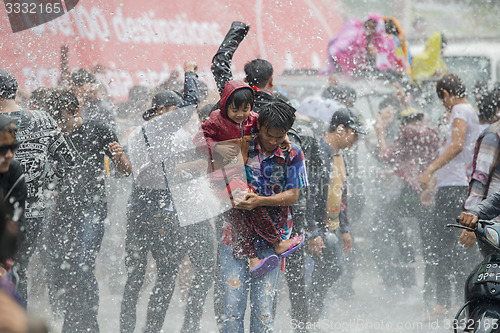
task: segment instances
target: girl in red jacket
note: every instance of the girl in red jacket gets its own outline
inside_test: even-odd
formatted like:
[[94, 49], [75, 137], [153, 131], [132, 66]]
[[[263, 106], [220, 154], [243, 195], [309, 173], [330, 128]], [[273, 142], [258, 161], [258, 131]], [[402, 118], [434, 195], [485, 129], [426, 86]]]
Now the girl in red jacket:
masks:
[[[235, 190], [232, 181], [248, 186], [248, 191], [254, 191], [246, 182], [244, 175], [244, 163], [237, 163], [245, 159], [240, 152], [240, 147], [235, 144], [225, 144], [221, 141], [240, 139], [257, 132], [257, 126], [258, 114], [252, 111], [254, 103], [254, 91], [249, 85], [242, 81], [235, 80], [226, 82], [221, 98], [219, 109], [211, 113], [209, 118], [202, 125], [195, 137], [194, 142], [198, 149], [210, 157], [212, 171], [210, 177], [213, 183], [224, 190], [231, 198], [239, 189]], [[277, 255], [272, 255], [261, 260], [257, 256], [254, 245], [256, 232], [274, 246], [276, 253], [283, 258], [292, 253], [302, 245], [303, 240], [295, 238], [283, 240], [274, 222], [266, 210], [260, 206], [253, 210], [253, 214], [237, 214], [234, 209], [230, 212], [230, 220], [233, 231], [233, 253], [235, 257], [248, 259], [252, 276], [257, 277], [278, 267], [279, 259]], [[223, 167], [219, 169], [214, 163], [222, 160]], [[242, 215], [246, 217], [241, 221]]]

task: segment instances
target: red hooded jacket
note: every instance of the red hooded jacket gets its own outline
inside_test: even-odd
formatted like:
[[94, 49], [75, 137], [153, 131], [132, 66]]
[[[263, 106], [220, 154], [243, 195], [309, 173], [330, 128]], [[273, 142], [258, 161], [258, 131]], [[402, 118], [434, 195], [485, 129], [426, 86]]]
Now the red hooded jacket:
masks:
[[249, 116], [241, 125], [228, 118], [226, 110], [226, 102], [232, 93], [239, 89], [250, 89], [254, 95], [253, 89], [249, 85], [242, 81], [236, 80], [226, 82], [220, 101], [220, 108], [210, 114], [210, 117], [202, 124], [200, 129], [193, 139], [195, 146], [203, 153], [211, 156], [214, 146], [218, 143], [222, 141], [237, 139], [242, 137], [242, 128], [243, 130], [243, 135], [248, 135], [257, 131], [256, 125], [258, 118], [258, 114], [251, 110]]

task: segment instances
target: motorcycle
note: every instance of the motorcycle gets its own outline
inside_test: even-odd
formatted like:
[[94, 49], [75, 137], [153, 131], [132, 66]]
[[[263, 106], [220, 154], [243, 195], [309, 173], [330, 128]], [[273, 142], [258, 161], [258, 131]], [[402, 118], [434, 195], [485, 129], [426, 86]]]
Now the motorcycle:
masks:
[[[454, 332], [457, 333], [459, 328], [464, 332], [485, 333], [500, 333], [500, 223], [496, 223], [491, 221], [479, 220], [476, 228], [471, 228], [456, 224], [449, 224], [446, 226], [463, 229], [474, 232], [476, 236], [477, 243], [484, 260], [478, 265], [474, 269], [466, 280], [465, 289], [465, 303], [457, 313], [453, 324]], [[465, 318], [459, 319], [465, 309]]]

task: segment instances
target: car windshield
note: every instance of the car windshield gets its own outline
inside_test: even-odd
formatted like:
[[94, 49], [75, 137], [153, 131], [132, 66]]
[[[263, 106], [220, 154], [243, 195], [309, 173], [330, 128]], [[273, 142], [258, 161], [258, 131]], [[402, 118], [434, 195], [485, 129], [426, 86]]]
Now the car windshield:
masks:
[[489, 81], [491, 78], [491, 70], [490, 61], [487, 57], [479, 56], [444, 56], [444, 59], [448, 67], [449, 71], [456, 74], [460, 76], [464, 82], [466, 86], [468, 91], [472, 91], [474, 86], [476, 82], [481, 81]]

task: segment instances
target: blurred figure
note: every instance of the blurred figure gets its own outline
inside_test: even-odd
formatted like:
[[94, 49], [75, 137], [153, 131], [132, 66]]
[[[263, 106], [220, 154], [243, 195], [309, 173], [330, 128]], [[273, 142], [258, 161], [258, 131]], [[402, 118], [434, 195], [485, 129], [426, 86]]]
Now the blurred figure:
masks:
[[[26, 303], [17, 292], [12, 282], [8, 279], [6, 270], [0, 266], [0, 332], [5, 333], [48, 333], [48, 329], [42, 320], [28, 315], [26, 311]], [[4, 199], [0, 204], [0, 262], [5, 262], [6, 259], [15, 255], [15, 241], [18, 236], [18, 226], [13, 220], [14, 217], [12, 209], [8, 207], [9, 205]], [[0, 119], [0, 126], [5, 123], [5, 119]], [[11, 150], [10, 154], [13, 155]]]
[[332, 70], [356, 76], [365, 75], [368, 73], [376, 71], [394, 71], [399, 73], [403, 72], [402, 64], [398, 64], [394, 41], [387, 35], [383, 19], [379, 14], [371, 13], [362, 22], [357, 19], [351, 19], [346, 22], [336, 38], [329, 43], [328, 50], [329, 56], [333, 59], [332, 66]]
[[405, 74], [411, 77], [412, 71], [412, 59], [409, 44], [406, 39], [406, 37], [399, 22], [396, 18], [390, 17], [384, 18], [386, 32], [393, 40], [395, 44], [396, 48], [395, 49], [398, 60], [399, 66], [403, 69]]
[[474, 106], [477, 111], [479, 119], [479, 133], [481, 133], [487, 128], [488, 128], [491, 123], [491, 119], [492, 113], [496, 112], [496, 108], [490, 107], [492, 106], [491, 95], [490, 97], [490, 101], [483, 103], [484, 98], [489, 94], [488, 85], [487, 81], [477, 81], [474, 86], [473, 94], [475, 102]]
[[140, 85], [136, 85], [131, 88], [128, 95], [128, 100], [117, 104], [117, 116], [119, 117], [117, 120], [122, 126], [127, 128], [138, 125], [143, 121], [142, 115], [146, 110], [148, 105], [153, 97], [153, 94], [149, 88]]
[[0, 114], [0, 240], [0, 332], [15, 333], [39, 333], [48, 332], [43, 322], [28, 317], [26, 313], [26, 302], [16, 290], [15, 285], [9, 278], [10, 262], [15, 255], [17, 249], [19, 234], [19, 224], [24, 225], [24, 207], [27, 193], [25, 179], [20, 163], [13, 158], [19, 144], [16, 140], [17, 126], [9, 117]]
[[54, 278], [51, 290], [53, 298], [59, 297], [64, 307], [64, 322], [62, 332], [67, 333], [89, 331], [99, 333], [99, 327], [97, 319], [99, 304], [99, 291], [95, 271], [95, 261], [100, 249], [104, 232], [104, 221], [107, 217], [107, 205], [104, 174], [105, 170], [104, 160], [105, 155], [112, 161], [118, 172], [128, 176], [131, 172], [131, 166], [114, 132], [109, 125], [97, 120], [80, 118], [80, 107], [77, 97], [69, 90], [56, 90], [51, 94], [47, 103], [50, 113], [61, 129], [77, 155], [77, 166], [68, 172], [57, 185], [56, 207], [49, 228], [50, 243], [48, 243], [50, 259], [48, 264]]
[[[464, 210], [469, 211], [474, 210], [477, 205], [492, 194], [500, 190], [500, 124], [499, 120], [500, 102], [500, 91], [493, 91], [484, 95], [479, 106], [480, 113], [479, 115], [480, 121], [489, 126], [479, 135], [476, 143], [472, 165], [472, 173], [469, 184], [469, 191], [466, 199], [464, 203]], [[475, 243], [475, 233], [464, 230], [460, 237], [460, 242], [467, 247], [472, 247]], [[495, 217], [496, 222], [500, 222], [500, 219]]]
[[[474, 265], [477, 253], [471, 250], [465, 251], [458, 243], [458, 236], [456, 232], [444, 226], [448, 223], [453, 223], [454, 219], [460, 214], [462, 204], [468, 190], [468, 169], [473, 158], [474, 146], [479, 133], [479, 121], [474, 109], [468, 102], [466, 96], [466, 89], [461, 79], [455, 74], [446, 74], [436, 83], [436, 92], [438, 96], [450, 117], [444, 143], [439, 152], [439, 157], [432, 162], [420, 178], [421, 187], [425, 190], [432, 186], [433, 177], [435, 177], [436, 188], [434, 216], [434, 221], [431, 226], [430, 235], [434, 236], [432, 240], [436, 258], [436, 272], [438, 277], [435, 291], [436, 295], [436, 305], [431, 312], [431, 316], [441, 316], [446, 314], [452, 305], [451, 296], [461, 297], [462, 293], [461, 287], [465, 281], [466, 276], [473, 268], [468, 265]], [[454, 274], [449, 274], [451, 269]]]
[[347, 198], [346, 165], [341, 151], [351, 148], [357, 141], [359, 135], [366, 134], [359, 118], [348, 109], [344, 108], [337, 111], [332, 117], [327, 134], [320, 141], [320, 152], [323, 163], [323, 168], [314, 178], [319, 190], [314, 204], [315, 208], [315, 217], [318, 225], [314, 239], [308, 242], [308, 247], [314, 261], [314, 268], [308, 298], [310, 322], [315, 323], [321, 318], [325, 297], [333, 283], [338, 280], [342, 271], [340, 257], [341, 258], [339, 237], [342, 239], [342, 250], [349, 253], [352, 248], [352, 241], [349, 231], [349, 225], [347, 215]]
[[81, 106], [81, 117], [84, 119], [100, 120], [109, 125], [114, 129], [116, 129], [116, 125], [115, 121], [116, 113], [112, 104], [105, 98], [106, 90], [102, 83], [98, 82], [94, 75], [89, 71], [83, 68], [72, 72], [69, 79], [70, 81], [70, 88], [75, 95], [76, 95]]
[[183, 80], [179, 80], [180, 76], [181, 76], [179, 72], [180, 71], [174, 70], [170, 73], [170, 76], [166, 81], [162, 83], [159, 87], [160, 90], [168, 90], [173, 91], [179, 95], [180, 96], [182, 96], [183, 89], [184, 85], [182, 81]]
[[[120, 310], [120, 332], [133, 332], [136, 326], [136, 314], [139, 297], [146, 273], [149, 251], [156, 261], [157, 273], [156, 283], [149, 297], [145, 332], [157, 333], [161, 331], [174, 289], [180, 265], [187, 254], [195, 269], [189, 292], [182, 329], [183, 333], [197, 332], [201, 330], [200, 322], [206, 297], [213, 281], [214, 258], [213, 249], [213, 228], [208, 220], [185, 226], [181, 226], [172, 191], [172, 178], [166, 177], [176, 171], [183, 172], [188, 166], [180, 155], [173, 156], [172, 152], [192, 139], [183, 128], [193, 117], [194, 105], [198, 100], [198, 83], [196, 71], [197, 65], [193, 62], [185, 62], [184, 99], [172, 90], [161, 90], [153, 97], [151, 107], [143, 113], [143, 118], [147, 122], [132, 132], [128, 140], [129, 151], [134, 168], [134, 181], [132, 193], [127, 209], [126, 263], [128, 274]], [[168, 135], [169, 141], [167, 145], [162, 135]]]
[[39, 245], [39, 239], [43, 226], [43, 220], [46, 215], [47, 200], [46, 196], [50, 183], [56, 179], [63, 177], [65, 173], [75, 165], [76, 159], [56, 123], [47, 113], [36, 110], [20, 109], [15, 100], [18, 85], [15, 76], [0, 68], [0, 113], [11, 118], [19, 127], [16, 139], [21, 143], [15, 156], [20, 163], [26, 176], [27, 194], [25, 209], [26, 223], [20, 225], [21, 240], [18, 253], [15, 259], [15, 269], [19, 276], [19, 292], [24, 299], [28, 300], [28, 284], [27, 269], [31, 256]]
[[391, 253], [391, 261], [395, 266], [395, 272], [398, 278], [391, 280], [400, 284], [402, 288], [407, 289], [415, 286], [417, 282], [415, 267], [415, 241], [409, 238], [408, 230], [401, 218], [416, 218], [420, 226], [425, 267], [424, 276], [424, 301], [431, 302], [429, 289], [435, 278], [433, 262], [430, 239], [428, 233], [428, 226], [430, 218], [430, 209], [421, 203], [420, 197], [422, 193], [419, 182], [420, 177], [430, 163], [437, 157], [440, 140], [438, 130], [425, 125], [424, 114], [413, 108], [407, 108], [400, 111], [401, 126], [397, 137], [389, 147], [386, 142], [386, 128], [391, 118], [378, 117], [375, 127], [379, 145], [379, 158], [393, 167], [396, 175], [402, 180], [403, 184], [400, 194], [391, 201], [384, 219], [386, 224], [387, 238], [391, 243], [396, 243], [395, 252]]

